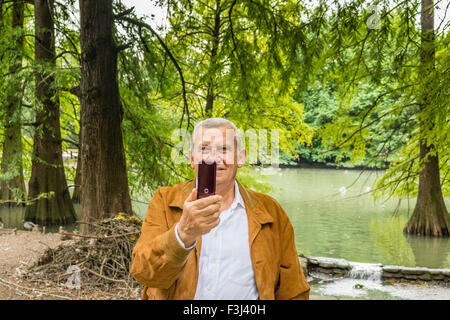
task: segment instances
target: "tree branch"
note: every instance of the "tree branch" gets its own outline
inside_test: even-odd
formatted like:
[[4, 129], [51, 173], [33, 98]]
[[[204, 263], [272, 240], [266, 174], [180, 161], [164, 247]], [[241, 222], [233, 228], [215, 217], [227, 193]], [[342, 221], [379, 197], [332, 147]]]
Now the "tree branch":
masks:
[[189, 128], [190, 120], [189, 110], [188, 105], [186, 93], [186, 87], [184, 78], [182, 70], [175, 58], [165, 43], [159, 35], [151, 26], [146, 23], [133, 19], [126, 17], [118, 17], [117, 20], [121, 20], [126, 21], [130, 23], [139, 27], [148, 29], [158, 40], [161, 45], [162, 46], [177, 70], [181, 79], [183, 95], [183, 100], [184, 104], [183, 108], [183, 112], [180, 123], [180, 129], [183, 122], [185, 112], [187, 115], [187, 128]]
[[119, 52], [127, 49], [131, 47], [132, 45], [131, 41], [130, 43], [128, 43], [116, 46], [116, 51]]
[[135, 7], [132, 7], [115, 15], [113, 17], [114, 20], [119, 20], [124, 17], [128, 15], [133, 11]]

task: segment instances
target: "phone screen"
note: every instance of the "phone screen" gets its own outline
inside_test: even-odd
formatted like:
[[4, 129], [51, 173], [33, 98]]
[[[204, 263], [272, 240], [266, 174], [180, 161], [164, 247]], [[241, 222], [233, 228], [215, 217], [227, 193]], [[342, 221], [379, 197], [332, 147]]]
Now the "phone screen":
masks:
[[198, 191], [197, 194], [197, 199], [203, 198], [208, 196], [215, 195], [216, 187], [216, 167], [217, 165], [215, 161], [209, 164], [203, 160], [199, 165], [198, 172], [198, 176], [196, 182], [196, 187]]

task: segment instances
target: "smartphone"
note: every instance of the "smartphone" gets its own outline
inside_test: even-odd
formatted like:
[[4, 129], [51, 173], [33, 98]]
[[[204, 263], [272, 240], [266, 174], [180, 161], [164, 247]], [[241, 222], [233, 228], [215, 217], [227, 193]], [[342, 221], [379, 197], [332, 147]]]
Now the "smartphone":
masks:
[[198, 172], [198, 176], [196, 182], [196, 187], [198, 191], [197, 194], [197, 199], [204, 198], [215, 194], [216, 188], [216, 167], [217, 165], [215, 161], [210, 163], [203, 160], [199, 163]]

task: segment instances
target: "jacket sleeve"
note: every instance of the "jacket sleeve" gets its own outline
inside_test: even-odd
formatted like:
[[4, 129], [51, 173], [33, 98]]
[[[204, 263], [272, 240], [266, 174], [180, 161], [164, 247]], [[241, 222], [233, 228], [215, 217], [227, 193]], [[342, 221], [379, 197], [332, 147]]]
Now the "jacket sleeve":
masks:
[[292, 225], [283, 209], [279, 206], [285, 218], [280, 236], [281, 238], [281, 255], [279, 280], [275, 294], [275, 299], [280, 300], [309, 300], [310, 287], [302, 271], [298, 255], [295, 244], [294, 230]]
[[141, 234], [132, 252], [132, 263], [130, 272], [139, 283], [145, 286], [155, 288], [167, 289], [175, 282], [183, 268], [191, 251], [183, 248], [176, 238], [175, 231], [175, 225], [169, 228], [166, 221], [164, 202], [159, 188], [155, 193], [149, 204], [145, 218], [142, 224]]

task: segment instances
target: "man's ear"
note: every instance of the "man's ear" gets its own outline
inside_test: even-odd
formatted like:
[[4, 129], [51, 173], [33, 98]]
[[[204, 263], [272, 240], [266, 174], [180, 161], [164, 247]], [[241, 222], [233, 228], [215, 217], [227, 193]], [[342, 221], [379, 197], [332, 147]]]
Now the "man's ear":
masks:
[[246, 158], [246, 150], [244, 149], [242, 149], [239, 154], [238, 159], [238, 168], [242, 168], [240, 167], [244, 166]]

